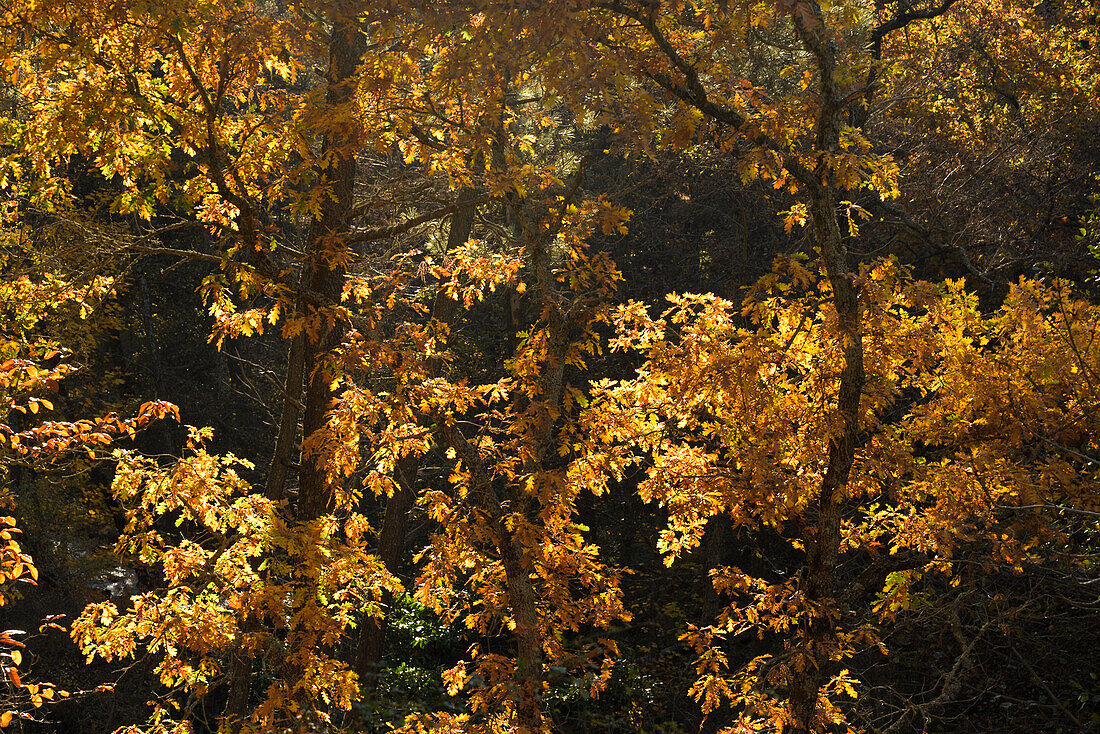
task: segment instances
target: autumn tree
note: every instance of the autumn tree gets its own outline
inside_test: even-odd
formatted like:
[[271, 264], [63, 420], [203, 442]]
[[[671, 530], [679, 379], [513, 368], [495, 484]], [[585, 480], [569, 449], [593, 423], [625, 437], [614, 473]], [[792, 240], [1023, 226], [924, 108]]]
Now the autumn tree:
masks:
[[[1063, 9], [1057, 33], [1038, 10], [983, 2], [874, 3], [584, 2], [295, 3], [227, 2], [93, 4], [55, 0], [11, 3], [0, 10], [8, 139], [0, 171], [13, 227], [33, 238], [36, 225], [61, 223], [111, 264], [151, 258], [200, 262], [214, 348], [261, 336], [281, 351], [271, 455], [248, 457], [213, 451], [208, 429], [194, 429], [175, 461], [121, 451], [113, 490], [128, 512], [117, 552], [148, 566], [155, 581], [126, 604], [91, 605], [73, 629], [84, 653], [111, 661], [149, 653], [163, 685], [150, 729], [183, 731], [210, 704], [209, 728], [264, 731], [338, 728], [385, 650], [385, 610], [407, 592], [475, 642], [444, 678], [457, 710], [409, 718], [406, 730], [545, 732], [553, 725], [546, 697], [565, 678], [596, 696], [608, 681], [617, 646], [609, 630], [626, 619], [618, 570], [592, 541], [577, 500], [624, 484], [629, 467], [645, 467], [640, 495], [669, 509], [661, 547], [671, 560], [693, 547], [713, 517], [757, 533], [772, 529], [803, 563], [782, 581], [719, 568], [713, 585], [735, 599], [714, 624], [691, 629], [704, 711], [735, 707], [744, 726], [806, 732], [844, 724], [838, 697], [858, 689], [840, 661], [876, 642], [876, 625], [903, 611], [918, 575], [949, 571], [962, 538], [984, 558], [1012, 564], [1058, 536], [1047, 522], [1013, 524], [1021, 505], [1042, 513], [1086, 507], [1090, 484], [1091, 387], [1070, 396], [1071, 374], [1092, 375], [1092, 309], [1057, 286], [1021, 281], [995, 316], [981, 311], [961, 283], [923, 284], [894, 263], [858, 264], [855, 254], [903, 231], [990, 288], [1007, 248], [976, 256], [955, 229], [909, 213], [895, 200], [932, 201], [937, 150], [982, 160], [1003, 123], [1034, 129], [1048, 113], [1086, 131], [1096, 70], [1077, 53], [1089, 37], [1085, 10]], [[635, 304], [611, 315], [619, 274], [597, 243], [626, 229], [630, 213], [591, 186], [584, 137], [608, 140], [605, 154], [689, 160], [701, 151], [788, 202], [781, 223], [815, 260], [782, 264], [740, 308], [711, 296], [678, 296], [662, 321]], [[635, 380], [591, 385], [612, 320], [618, 346], [646, 364]], [[721, 639], [760, 629], [783, 650], [734, 671]], [[411, 583], [400, 584], [411, 512], [427, 520]], [[855, 557], [869, 574], [847, 589], [846, 561]], [[72, 196], [83, 177], [109, 204]], [[998, 170], [1015, 176], [1030, 165], [1006, 154]], [[992, 42], [968, 16], [1000, 24]], [[1082, 203], [1058, 194], [1060, 211]], [[1032, 433], [1012, 433], [1010, 415]]]
[[[204, 260], [219, 267], [201, 286], [215, 322], [215, 344], [277, 326], [289, 344], [282, 413], [262, 496], [240, 477], [243, 460], [206, 453], [204, 431], [193, 432], [187, 455], [171, 468], [135, 455], [121, 455], [114, 492], [130, 509], [119, 549], [160, 570], [165, 586], [134, 598], [129, 610], [106, 603], [88, 608], [73, 632], [86, 654], [111, 659], [133, 655], [139, 644], [160, 657], [158, 672], [170, 695], [153, 715], [157, 727], [175, 726], [171, 706], [199, 700], [213, 687], [228, 691], [219, 726], [273, 728], [320, 725], [349, 704], [356, 678], [335, 648], [352, 624], [381, 612], [377, 603], [396, 582], [368, 550], [373, 531], [358, 509], [362, 493], [351, 477], [379, 496], [409, 490], [394, 479], [395, 463], [426, 450], [436, 429], [477, 478], [456, 480], [487, 510], [505, 575], [491, 561], [481, 603], [492, 617], [506, 608], [517, 630], [518, 714], [504, 707], [502, 721], [532, 731], [544, 727], [536, 702], [545, 678], [543, 649], [583, 621], [605, 626], [618, 612], [612, 574], [602, 569], [571, 518], [573, 495], [544, 476], [565, 394], [564, 369], [594, 347], [590, 328], [615, 271], [583, 250], [585, 233], [620, 216], [604, 204], [575, 200], [579, 169], [568, 196], [550, 205], [528, 192], [553, 191], [561, 177], [514, 153], [507, 88], [530, 89], [518, 54], [487, 81], [469, 62], [507, 48], [505, 29], [460, 6], [407, 15], [398, 8], [364, 9], [352, 3], [277, 11], [248, 2], [150, 8], [20, 5], [6, 9], [6, 66], [24, 107], [10, 122], [15, 133], [20, 205], [49, 217], [71, 212], [66, 165], [82, 159], [122, 185], [111, 207], [137, 224], [113, 238], [123, 252]], [[516, 356], [511, 381], [478, 387], [442, 378], [446, 319], [428, 320], [412, 273], [427, 273], [458, 304], [504, 283], [521, 292], [525, 284], [514, 276], [528, 260], [539, 314]], [[478, 190], [486, 200], [506, 198], [513, 233], [503, 252], [487, 256], [457, 240], [439, 265], [416, 253], [390, 259], [372, 248], [424, 223], [469, 212], [468, 193]], [[460, 193], [454, 203], [388, 222], [378, 216], [390, 202], [401, 212], [410, 204], [363, 175], [365, 158], [428, 173]], [[587, 568], [586, 596], [575, 610], [537, 601], [532, 583], [541, 552], [543, 575]], [[461, 435], [452, 422], [475, 406], [509, 458], [479, 459], [483, 439]], [[205, 228], [214, 244], [209, 250], [169, 247], [159, 240], [169, 230]], [[525, 37], [549, 28], [549, 17], [502, 13], [501, 22]], [[250, 672], [260, 658], [276, 671], [258, 706]], [[509, 483], [520, 507], [508, 517], [485, 480]], [[459, 535], [442, 542], [440, 553], [469, 553], [482, 539]], [[164, 513], [198, 534], [173, 537], [157, 529]], [[570, 575], [550, 578], [542, 594], [570, 596]], [[507, 705], [511, 673], [486, 677]], [[514, 426], [491, 405], [502, 399], [517, 417]], [[469, 44], [455, 43], [454, 24], [466, 25]], [[424, 589], [439, 585], [443, 571], [430, 570]], [[570, 267], [556, 274], [550, 262], [563, 256]], [[558, 295], [559, 279], [578, 296]], [[380, 390], [388, 379], [406, 391]], [[299, 241], [287, 220], [302, 224]]]
[[[1073, 377], [1090, 371], [1093, 306], [1073, 299], [1063, 288], [1021, 281], [996, 316], [984, 317], [959, 281], [939, 286], [912, 281], [892, 262], [861, 269], [868, 380], [860, 411], [861, 441], [843, 497], [838, 558], [865, 555], [871, 562], [837, 594], [836, 607], [823, 609], [804, 593], [804, 575], [772, 580], [730, 566], [713, 571], [715, 586], [734, 599], [713, 625], [689, 629], [685, 637], [697, 649], [699, 679], [692, 691], [709, 713], [727, 701], [742, 709], [740, 727], [787, 730], [797, 713], [790, 692], [811, 661], [815, 617], [829, 613], [834, 632], [818, 663], [825, 676], [811, 726], [823, 728], [846, 720], [834, 697], [856, 696], [858, 684], [838, 662], [877, 642], [876, 627], [909, 609], [912, 586], [926, 574], [967, 575], [953, 564], [973, 545], [989, 558], [1018, 568], [1064, 535], [1057, 518], [1064, 508], [1089, 526], [1097, 494], [1094, 475], [1078, 442], [1094, 417], [1091, 393]], [[710, 296], [675, 297], [671, 308], [655, 320], [637, 303], [621, 309], [619, 347], [641, 349], [647, 358], [636, 379], [606, 388], [586, 419], [594, 445], [584, 465], [597, 482], [623, 472], [642, 452], [650, 457], [642, 496], [668, 507], [669, 524], [660, 541], [669, 563], [698, 545], [708, 522], [724, 514], [737, 529], [780, 531], [795, 549], [804, 550], [803, 526], [815, 520], [815, 488], [828, 469], [830, 417], [816, 407], [836, 393], [835, 377], [843, 366], [836, 313], [824, 290], [797, 296], [791, 285], [818, 283], [816, 276], [793, 263], [782, 277], [770, 278], [741, 307]], [[780, 637], [782, 648], [737, 667], [721, 641], [746, 634]], [[943, 700], [907, 714], [903, 718], [930, 716]], [[869, 592], [875, 601], [860, 607]]]
[[[631, 73], [635, 86], [617, 82], [619, 116], [646, 133], [642, 146], [686, 145], [707, 135], [741, 161], [744, 179], [767, 178], [794, 194], [798, 202], [786, 213], [787, 227], [806, 224], [809, 248], [818, 256], [828, 284], [829, 338], [836, 340], [839, 356], [807, 405], [819, 412], [793, 419], [804, 425], [817, 425], [828, 446], [810, 468], [795, 461], [807, 486], [786, 480], [800, 507], [796, 519], [783, 522], [805, 555], [805, 566], [789, 590], [797, 601], [773, 588], [756, 590], [758, 603], [787, 611], [778, 627], [796, 626], [796, 639], [774, 679], [783, 683], [787, 705], [771, 712], [777, 727], [792, 731], [816, 731], [837, 716], [827, 693], [844, 688], [843, 674], [830, 669], [830, 661], [842, 656], [854, 633], [836, 627], [843, 609], [837, 575], [847, 519], [852, 510], [852, 470], [867, 441], [864, 412], [876, 386], [868, 381], [868, 313], [860, 298], [867, 281], [850, 260], [849, 251], [867, 212], [855, 200], [889, 213], [919, 235], [928, 232], [888, 200], [899, 195], [898, 162], [868, 135], [868, 120], [892, 103], [890, 82], [912, 83], [914, 68], [902, 65], [909, 47], [899, 40], [903, 29], [926, 33], [940, 17], [956, 22], [951, 1], [943, 3], [821, 6], [813, 1], [747, 5], [613, 2], [596, 4], [606, 22], [591, 38], [602, 53], [594, 68], [606, 69], [600, 83]], [[1027, 30], [1011, 40], [1039, 56], [1058, 57], [1062, 37], [1075, 31], [1053, 28], [1049, 47], [1031, 10], [1019, 9], [1014, 17], [1027, 18]], [[692, 518], [712, 515], [691, 493], [660, 498]], [[705, 398], [708, 380], [687, 380], [677, 398], [685, 407]], [[707, 644], [701, 645], [700, 673], [716, 677], [726, 662]], [[707, 711], [713, 710], [721, 696], [703, 682], [697, 690]], [[696, 418], [704, 435], [716, 428], [707, 422], [713, 410], [708, 404]], [[942, 245], [980, 279], [965, 252]], [[754, 403], [758, 411], [779, 403], [775, 396], [759, 395]], [[668, 126], [649, 124], [660, 105], [668, 112]], [[686, 463], [669, 471], [694, 476], [693, 458], [681, 457]], [[715, 584], [729, 591], [737, 585], [718, 577]], [[721, 340], [714, 344], [716, 354], [725, 350]], [[1071, 64], [1072, 52], [1059, 58]], [[772, 380], [781, 383], [782, 367]]]

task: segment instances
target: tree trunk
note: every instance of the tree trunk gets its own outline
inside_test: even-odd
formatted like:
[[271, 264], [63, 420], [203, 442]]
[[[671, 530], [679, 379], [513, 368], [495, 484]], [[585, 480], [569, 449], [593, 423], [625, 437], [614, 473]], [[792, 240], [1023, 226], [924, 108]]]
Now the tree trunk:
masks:
[[[346, 272], [339, 253], [344, 246], [338, 239], [348, 230], [354, 202], [358, 132], [351, 119], [325, 131], [322, 141], [322, 159], [330, 161], [322, 171], [321, 182], [331, 188], [331, 195], [324, 199], [319, 216], [311, 222], [307, 258], [302, 285], [334, 304], [339, 302]], [[333, 398], [330, 375], [324, 364], [326, 356], [340, 341], [344, 327], [316, 311], [305, 339], [303, 366], [307, 371], [302, 429], [306, 441], [324, 427], [325, 417]], [[326, 106], [336, 111], [351, 104], [354, 92], [354, 76], [366, 41], [357, 22], [354, 4], [337, 1], [330, 11], [333, 27], [330, 44]], [[297, 515], [299, 520], [307, 521], [322, 516], [328, 507], [331, 491], [327, 484], [325, 470], [308, 451], [303, 451], [300, 463]]]
[[[307, 523], [326, 514], [333, 493], [320, 453], [316, 450], [333, 397], [330, 369], [326, 363], [332, 350], [340, 343], [345, 329], [338, 314], [323, 312], [338, 307], [345, 277], [346, 245], [342, 239], [349, 229], [353, 208], [359, 133], [351, 107], [355, 90], [355, 75], [366, 42], [358, 23], [356, 3], [335, 0], [328, 11], [331, 24], [325, 105], [327, 126], [321, 133], [321, 163], [318, 184], [326, 190], [318, 215], [311, 221], [301, 281], [302, 291], [311, 293], [310, 303], [300, 305], [306, 317], [300, 353], [296, 343], [291, 345], [287, 384], [297, 381], [298, 355], [305, 388], [302, 409], [302, 446], [298, 467], [299, 487], [295, 516], [299, 523]], [[299, 684], [308, 672], [293, 662], [287, 672], [285, 684], [296, 705], [297, 729], [304, 731], [321, 730], [321, 703]], [[285, 641], [290, 661], [304, 648], [319, 644], [308, 627], [292, 625]], [[288, 427], [297, 410], [293, 403], [292, 390], [288, 390], [283, 418]], [[314, 590], [307, 590], [305, 605], [313, 604]], [[277, 447], [275, 461], [279, 460], [279, 450], [286, 450], [285, 444]], [[269, 494], [279, 487], [269, 481]], [[279, 438], [294, 434], [289, 430]]]
[[452, 448], [470, 473], [470, 488], [476, 493], [478, 504], [489, 520], [505, 574], [506, 593], [515, 628], [517, 670], [516, 725], [520, 734], [536, 734], [545, 730], [541, 709], [543, 670], [543, 651], [539, 631], [539, 617], [534, 586], [531, 580], [531, 572], [522, 548], [506, 527], [501, 511], [503, 504], [501, 494], [476, 447], [470, 444], [456, 426], [447, 424], [445, 416], [436, 416], [442, 438]]
[[283, 391], [283, 405], [277, 430], [276, 441], [265, 487], [265, 496], [269, 499], [280, 502], [285, 496], [287, 482], [297, 438], [302, 406], [301, 402], [303, 390], [305, 366], [305, 336], [302, 332], [294, 337], [288, 349], [286, 376]]
[[523, 557], [523, 549], [500, 522], [500, 547], [502, 563], [505, 571], [508, 597], [515, 626], [517, 661], [516, 684], [519, 690], [517, 701], [517, 727], [520, 734], [533, 734], [544, 731], [540, 700], [543, 678], [543, 651], [539, 631], [539, 615], [537, 610], [535, 589], [530, 579], [530, 572]]
[[[408, 456], [399, 460], [395, 467], [396, 490], [387, 502], [379, 539], [379, 555], [389, 572], [396, 575], [404, 552], [408, 526], [408, 515], [416, 499], [416, 479], [421, 461], [420, 457]], [[356, 660], [356, 670], [362, 682], [372, 686], [376, 680], [377, 669], [385, 651], [386, 618], [364, 620]], [[471, 236], [477, 209], [476, 204], [462, 207], [452, 216], [446, 251], [450, 252], [465, 244]], [[440, 293], [433, 309], [433, 318], [444, 323], [451, 323], [457, 311], [458, 302]], [[475, 198], [476, 193], [473, 189], [463, 188], [458, 192], [457, 201], [461, 202]], [[433, 359], [429, 364], [429, 372], [438, 373], [441, 365], [438, 360]], [[392, 596], [387, 593], [382, 601], [386, 608], [392, 603]]]
[[227, 699], [222, 717], [223, 725], [230, 734], [238, 734], [241, 730], [248, 713], [248, 705], [251, 692], [251, 677], [253, 656], [247, 651], [243, 649], [237, 649], [231, 655], [227, 668], [227, 675], [229, 679], [229, 685]]
[[[395, 574], [400, 566], [405, 547], [408, 525], [408, 516], [416, 497], [416, 476], [421, 462], [419, 456], [408, 456], [399, 460], [395, 467], [396, 489], [387, 502], [379, 538], [378, 551], [380, 558], [390, 573]], [[372, 617], [364, 620], [359, 642], [355, 667], [361, 683], [372, 687], [376, 684], [378, 666], [385, 654], [386, 617]], [[382, 600], [384, 610], [392, 606], [393, 596], [387, 592]]]
[[813, 730], [820, 688], [828, 678], [828, 662], [835, 646], [835, 583], [840, 540], [842, 498], [854, 461], [859, 435], [859, 405], [864, 386], [864, 366], [858, 289], [848, 268], [846, 247], [837, 218], [837, 192], [831, 181], [829, 157], [839, 146], [841, 104], [837, 76], [835, 43], [827, 36], [821, 9], [811, 1], [813, 19], [792, 12], [792, 21], [805, 48], [813, 55], [818, 68], [821, 105], [815, 126], [814, 152], [819, 156], [819, 164], [806, 184], [810, 195], [810, 215], [813, 238], [820, 252], [832, 290], [844, 361], [840, 377], [836, 409], [841, 423], [836, 434], [830, 438], [826, 472], [818, 495], [809, 512], [813, 521], [804, 528], [803, 540], [808, 560], [803, 586], [804, 600], [812, 616], [803, 637], [803, 665], [793, 665], [789, 696], [794, 723], [791, 734], [808, 734]]

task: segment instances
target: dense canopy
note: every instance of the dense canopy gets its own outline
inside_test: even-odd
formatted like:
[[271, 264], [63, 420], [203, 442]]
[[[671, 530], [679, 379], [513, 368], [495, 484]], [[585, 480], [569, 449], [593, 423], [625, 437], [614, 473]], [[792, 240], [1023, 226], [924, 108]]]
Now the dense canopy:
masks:
[[0, 7], [0, 726], [28, 732], [738, 733], [1088, 731], [1098, 728], [1100, 510], [1100, 17], [1086, 0], [438, 0], [431, 2], [332, 0], [10, 0]]

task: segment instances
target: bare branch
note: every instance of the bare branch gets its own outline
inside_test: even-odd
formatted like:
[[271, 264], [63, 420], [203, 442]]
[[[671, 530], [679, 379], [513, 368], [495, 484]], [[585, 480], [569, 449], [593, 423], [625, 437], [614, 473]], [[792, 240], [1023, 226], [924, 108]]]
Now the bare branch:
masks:
[[476, 206], [487, 203], [497, 197], [486, 195], [452, 204], [390, 226], [354, 232], [344, 239], [345, 244], [353, 244], [390, 238], [407, 232], [425, 223], [439, 220], [469, 206]]

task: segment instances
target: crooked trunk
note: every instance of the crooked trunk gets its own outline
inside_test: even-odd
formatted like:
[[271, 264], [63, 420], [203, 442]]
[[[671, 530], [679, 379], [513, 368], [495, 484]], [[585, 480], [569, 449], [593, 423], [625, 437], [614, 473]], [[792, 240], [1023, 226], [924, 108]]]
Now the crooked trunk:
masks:
[[819, 165], [803, 182], [809, 192], [812, 233], [831, 285], [844, 364], [840, 375], [836, 408], [838, 429], [829, 442], [826, 471], [816, 498], [808, 510], [802, 538], [808, 563], [801, 590], [810, 617], [801, 640], [802, 665], [792, 665], [789, 694], [794, 734], [808, 734], [814, 730], [819, 691], [829, 676], [828, 665], [836, 647], [836, 574], [841, 534], [842, 497], [853, 465], [859, 436], [859, 405], [864, 386], [864, 360], [857, 286], [848, 268], [846, 248], [837, 217], [837, 192], [833, 183], [829, 157], [839, 149], [841, 101], [835, 42], [825, 29], [825, 19], [817, 3], [808, 2], [812, 17], [792, 12], [792, 20], [799, 38], [817, 65], [821, 105], [814, 127], [814, 152]]
[[804, 529], [803, 540], [807, 556], [807, 566], [803, 586], [804, 599], [813, 616], [804, 633], [802, 653], [806, 658], [804, 666], [793, 666], [790, 694], [791, 713], [795, 719], [793, 734], [808, 734], [812, 731], [820, 688], [827, 681], [829, 660], [835, 648], [835, 582], [840, 542], [842, 496], [854, 462], [859, 433], [859, 405], [864, 383], [864, 366], [858, 293], [846, 263], [846, 254], [836, 217], [836, 196], [831, 187], [823, 186], [813, 196], [811, 206], [814, 236], [819, 245], [833, 292], [844, 363], [840, 378], [836, 410], [840, 419], [838, 432], [830, 438], [826, 473], [809, 514], [816, 519]]
[[505, 575], [505, 584], [508, 602], [515, 626], [517, 672], [516, 679], [516, 727], [519, 734], [535, 734], [546, 730], [540, 700], [543, 684], [543, 652], [539, 628], [539, 616], [535, 587], [531, 580], [531, 570], [522, 546], [508, 529], [502, 511], [504, 504], [500, 491], [478, 451], [454, 425], [447, 425], [446, 418], [436, 415], [441, 437], [454, 450], [470, 472], [470, 483], [481, 509], [488, 518]]
[[305, 334], [299, 334], [292, 340], [288, 350], [286, 374], [283, 392], [283, 406], [277, 430], [276, 441], [265, 487], [265, 496], [269, 499], [280, 502], [285, 496], [289, 472], [293, 465], [293, 454], [296, 443], [302, 407], [301, 403], [305, 369]]

